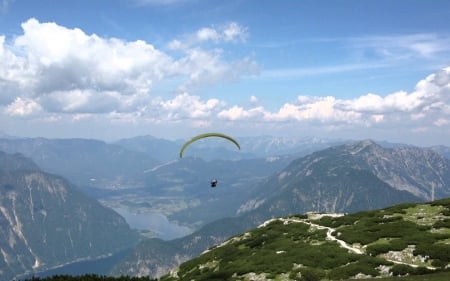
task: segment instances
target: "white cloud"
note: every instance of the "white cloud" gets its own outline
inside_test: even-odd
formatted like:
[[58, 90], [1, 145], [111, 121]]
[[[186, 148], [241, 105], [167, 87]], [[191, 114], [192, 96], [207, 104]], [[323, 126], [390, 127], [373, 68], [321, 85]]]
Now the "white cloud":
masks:
[[147, 102], [148, 98], [144, 96], [134, 95], [121, 95], [120, 93], [113, 91], [105, 91], [99, 92], [91, 90], [86, 90], [74, 89], [76, 90], [62, 91], [55, 91], [48, 94], [37, 99], [40, 103], [47, 111], [52, 112], [79, 113], [104, 113], [116, 111], [122, 112], [135, 111], [143, 102]]
[[382, 96], [372, 93], [352, 99], [338, 99], [332, 96], [323, 97], [299, 96], [296, 101], [287, 103], [277, 110], [270, 111], [260, 106], [246, 109], [239, 106], [233, 106], [220, 112], [217, 117], [225, 120], [234, 121], [250, 121], [259, 122], [263, 120], [268, 123], [275, 123], [288, 122], [302, 124], [320, 123], [331, 127], [336, 125], [349, 127], [358, 126], [369, 127], [382, 125], [388, 127], [397, 126], [421, 128], [425, 126], [436, 126], [440, 127], [450, 125], [450, 68], [446, 68], [433, 74], [418, 82], [414, 91], [410, 93], [402, 91]]
[[207, 118], [211, 116], [216, 109], [224, 105], [224, 102], [222, 102], [217, 99], [209, 99], [205, 101], [202, 101], [199, 96], [192, 96], [186, 93], [183, 93], [170, 100], [160, 102], [159, 105], [162, 111], [158, 112], [161, 116], [165, 116], [169, 120], [196, 119]]
[[217, 41], [220, 39], [220, 35], [219, 34], [215, 29], [209, 28], [203, 28], [199, 30], [198, 30], [196, 34], [197, 39], [200, 41], [209, 41], [209, 40], [213, 41]]
[[225, 41], [245, 41], [248, 35], [247, 30], [247, 29], [240, 25], [235, 22], [230, 22], [223, 30], [223, 37]]
[[449, 119], [441, 118], [440, 118], [436, 120], [432, 123], [436, 126], [439, 127], [445, 126], [450, 124], [450, 117]]
[[201, 28], [193, 34], [189, 34], [185, 35], [182, 39], [176, 39], [172, 40], [169, 44], [169, 48], [175, 50], [188, 50], [203, 43], [208, 42], [212, 42], [216, 44], [223, 42], [245, 42], [248, 36], [247, 28], [244, 27], [235, 22], [230, 22], [230, 23], [216, 28], [212, 27], [207, 27]]
[[24, 34], [16, 37], [12, 45], [6, 45], [4, 37], [0, 38], [0, 84], [7, 84], [15, 89], [10, 89], [11, 94], [28, 96], [30, 98], [45, 96], [49, 97], [51, 93], [58, 92], [89, 91], [90, 93], [116, 91], [123, 95], [137, 95], [149, 92], [154, 83], [164, 78], [173, 62], [170, 57], [143, 41], [126, 42], [115, 38], [105, 39], [94, 35], [87, 35], [79, 29], [68, 29], [53, 23], [40, 23], [35, 19], [31, 19], [22, 24]]
[[376, 54], [381, 57], [398, 60], [399, 59], [412, 58], [416, 59], [419, 57], [430, 57], [435, 56], [441, 52], [448, 51], [450, 44], [450, 39], [448, 36], [431, 33], [419, 33], [417, 34], [382, 36], [369, 36], [354, 38], [350, 39], [352, 45], [358, 49], [371, 50]]
[[425, 103], [427, 98], [426, 96], [423, 96], [419, 93], [415, 93], [409, 94], [403, 91], [401, 91], [382, 97], [375, 94], [368, 94], [357, 98], [352, 100], [342, 101], [342, 107], [360, 112], [371, 112], [375, 113], [380, 114], [397, 111], [405, 111], [403, 112], [413, 111]]
[[324, 123], [329, 122], [333, 123], [338, 122], [354, 123], [359, 121], [361, 115], [353, 110], [342, 110], [336, 107], [337, 101], [333, 96], [323, 97], [308, 97], [300, 96], [297, 102], [284, 104], [277, 112], [269, 112], [265, 114], [265, 119], [269, 121], [307, 121], [320, 122]]
[[[315, 129], [339, 131], [389, 130], [394, 133], [407, 130], [417, 133], [438, 130], [442, 132], [450, 132], [450, 67], [432, 74], [418, 82], [414, 90], [409, 92], [400, 91], [385, 95], [370, 93], [354, 98], [338, 98], [332, 92], [325, 96], [300, 96], [276, 108], [264, 108], [264, 100], [257, 91], [251, 96], [238, 98], [245, 104], [230, 103], [218, 98], [204, 98], [195, 91], [204, 86], [233, 81], [259, 72], [259, 65], [249, 57], [232, 58], [217, 44], [246, 41], [247, 29], [234, 22], [220, 27], [203, 27], [186, 37], [171, 41], [176, 57], [159, 49], [147, 42], [138, 40], [131, 42], [116, 38], [104, 38], [94, 34], [89, 35], [76, 28], [70, 29], [54, 23], [41, 23], [35, 19], [30, 19], [22, 24], [23, 33], [8, 41], [4, 35], [0, 37], [0, 112], [3, 123], [14, 124], [13, 119], [34, 119], [38, 123], [62, 124], [66, 122], [88, 126], [95, 121], [99, 128], [101, 123], [118, 124], [123, 128], [153, 125], [164, 127], [170, 125], [174, 129], [188, 126], [196, 128], [238, 128], [247, 133], [255, 130], [265, 133], [273, 133], [277, 130], [294, 130], [299, 127], [312, 133]], [[431, 56], [438, 54], [444, 41], [424, 38], [407, 38], [402, 42], [386, 44], [386, 55], [405, 49], [412, 54]], [[384, 67], [382, 62], [366, 65], [362, 64], [262, 72], [261, 78], [280, 77], [292, 77], [357, 70], [369, 67]], [[360, 43], [375, 48], [386, 39], [367, 41]], [[169, 90], [159, 90], [169, 84]], [[169, 91], [170, 97], [164, 96]]]
[[14, 116], [18, 116], [22, 117], [31, 115], [39, 113], [42, 110], [41, 106], [32, 100], [27, 99], [23, 99], [19, 97], [14, 100], [15, 101], [6, 107], [5, 112], [8, 115]]
[[[412, 92], [397, 92], [383, 96], [372, 93], [349, 99], [340, 99], [333, 96], [302, 96], [275, 109], [269, 109], [262, 106], [262, 101], [255, 103], [244, 102], [248, 105], [228, 104], [224, 101], [214, 98], [204, 98], [186, 93], [175, 95], [169, 99], [161, 97], [149, 99], [142, 98], [139, 109], [117, 111], [94, 109], [89, 108], [90, 95], [95, 95], [99, 93], [76, 91], [70, 92], [71, 96], [57, 98], [57, 94], [68, 95], [68, 92], [54, 92], [51, 100], [61, 102], [54, 107], [65, 109], [68, 114], [49, 113], [42, 122], [51, 122], [55, 125], [68, 120], [74, 124], [87, 124], [104, 122], [128, 130], [132, 130], [141, 127], [146, 129], [140, 133], [148, 132], [149, 128], [171, 128], [179, 133], [212, 128], [219, 130], [234, 131], [234, 134], [294, 134], [341, 137], [384, 137], [392, 141], [408, 142], [414, 138], [420, 138], [421, 142], [434, 143], [446, 140], [450, 133], [450, 67], [430, 75], [418, 83]], [[18, 99], [4, 110], [6, 115], [11, 116], [31, 117], [42, 112], [42, 108], [31, 99]], [[107, 108], [112, 103], [124, 104], [122, 95], [112, 92], [102, 92], [105, 102], [95, 101], [96, 106]], [[51, 106], [41, 97], [41, 104], [45, 104], [47, 112]], [[256, 100], [250, 96], [248, 100]], [[100, 114], [92, 112], [104, 112]]]
[[[22, 101], [30, 101], [39, 106], [42, 111], [78, 114], [115, 112], [119, 114], [134, 111], [151, 111], [147, 108], [156, 105], [159, 98], [153, 93], [154, 86], [164, 81], [176, 82], [171, 91], [186, 90], [190, 87], [198, 87], [232, 80], [253, 71], [256, 67], [254, 62], [247, 58], [227, 61], [219, 49], [209, 50], [194, 48], [187, 51], [180, 57], [174, 58], [146, 42], [139, 40], [129, 42], [118, 38], [103, 38], [95, 34], [88, 35], [78, 28], [70, 29], [52, 22], [42, 23], [35, 19], [30, 19], [22, 24], [23, 34], [17, 36], [8, 44], [4, 35], [0, 37], [0, 85], [2, 89], [0, 96], [0, 106], [8, 107], [10, 114], [17, 105], [17, 97]], [[207, 31], [204, 40], [211, 40]], [[226, 28], [218, 35], [223, 38]]]
[[263, 107], [255, 107], [248, 110], [246, 110], [242, 107], [234, 105], [230, 108], [225, 110], [220, 111], [217, 116], [220, 118], [233, 121], [245, 119], [252, 119], [264, 117], [267, 113], [268, 112], [265, 112]]
[[233, 81], [244, 75], [251, 75], [258, 72], [258, 65], [250, 59], [246, 58], [239, 60], [226, 63], [223, 62], [222, 54], [220, 50], [210, 52], [200, 49], [192, 49], [186, 52], [186, 56], [177, 61], [173, 65], [173, 72], [179, 74], [188, 75], [190, 79], [186, 83], [181, 85], [181, 90], [185, 91], [192, 87], [196, 87], [205, 83], [210, 84], [221, 82]]

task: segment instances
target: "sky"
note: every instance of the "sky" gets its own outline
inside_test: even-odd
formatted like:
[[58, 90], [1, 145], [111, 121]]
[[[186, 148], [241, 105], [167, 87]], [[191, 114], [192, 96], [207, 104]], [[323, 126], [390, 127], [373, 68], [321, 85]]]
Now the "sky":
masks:
[[0, 135], [55, 138], [91, 138], [109, 141], [143, 135], [167, 139], [189, 138], [199, 133], [218, 131], [237, 137], [267, 135], [283, 137], [306, 137], [385, 140], [423, 146], [450, 144], [450, 1], [446, 0], [226, 0], [83, 0], [71, 1], [49, 0], [0, 0]]

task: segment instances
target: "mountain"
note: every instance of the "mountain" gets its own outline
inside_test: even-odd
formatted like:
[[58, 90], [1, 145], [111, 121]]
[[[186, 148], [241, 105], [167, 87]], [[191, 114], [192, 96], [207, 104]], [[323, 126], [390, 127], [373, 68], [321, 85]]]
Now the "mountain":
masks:
[[240, 139], [241, 147], [247, 151], [259, 157], [265, 157], [283, 155], [294, 155], [298, 157], [304, 156], [316, 151], [347, 142], [346, 140], [330, 139], [323, 139], [321, 138], [304, 136], [300, 137], [281, 137], [269, 136], [248, 137], [244, 137]]
[[[331, 147], [292, 161], [288, 166], [264, 180], [252, 190], [253, 197], [236, 209], [234, 216], [205, 225], [197, 231], [185, 237], [171, 241], [149, 240], [141, 242], [132, 255], [114, 269], [114, 274], [128, 274], [135, 275], [145, 272], [154, 276], [163, 272], [181, 261], [194, 257], [206, 249], [222, 241], [226, 237], [243, 232], [271, 218], [312, 211], [319, 212], [328, 212], [351, 213], [365, 210], [382, 208], [404, 202], [424, 202], [430, 200], [433, 188], [437, 199], [449, 195], [450, 183], [450, 166], [449, 161], [431, 150], [414, 147], [406, 147], [384, 148], [372, 141], [367, 140]], [[164, 251], [158, 252], [158, 261], [152, 250], [156, 243]], [[211, 206], [210, 212], [215, 212], [215, 207]]]
[[0, 150], [9, 153], [20, 153], [32, 159], [40, 167], [47, 172], [61, 175], [68, 179], [79, 187], [98, 187], [104, 189], [114, 189], [130, 187], [141, 186], [143, 173], [146, 170], [160, 164], [160, 162], [142, 153], [128, 150], [121, 146], [107, 143], [98, 140], [82, 139], [56, 139], [34, 138], [0, 138]]
[[191, 280], [340, 280], [395, 276], [420, 275], [421, 280], [428, 280], [428, 274], [439, 272], [441, 279], [435, 280], [448, 280], [450, 273], [447, 268], [450, 263], [450, 198], [425, 204], [403, 204], [379, 210], [360, 212], [348, 215], [310, 213], [310, 214], [272, 219], [263, 223], [257, 228], [233, 237], [218, 245], [202, 253], [199, 257], [185, 262], [159, 280], [163, 281]]
[[104, 207], [94, 199], [88, 198], [62, 177], [41, 171], [30, 159], [18, 154], [13, 155], [0, 152], [0, 253], [0, 280], [8, 280], [29, 273], [41, 271], [76, 261], [94, 259], [107, 256], [130, 247], [138, 241], [138, 235], [132, 231], [124, 219], [112, 210]]
[[[295, 155], [298, 157], [338, 144], [345, 143], [341, 140], [322, 139], [313, 137], [286, 137], [264, 136], [258, 136], [256, 137], [235, 137], [241, 146], [241, 150], [237, 150], [226, 141], [214, 138], [197, 142], [189, 147], [188, 156], [197, 157], [206, 160], [217, 160], [215, 159], [228, 160], [262, 158], [284, 155]], [[148, 136], [140, 136], [136, 137], [119, 140], [114, 143], [122, 146], [130, 150], [145, 153], [154, 158], [163, 162], [167, 162], [178, 158], [179, 151], [183, 144], [187, 140], [176, 140], [172, 141]]]
[[252, 202], [259, 202], [259, 209], [265, 211], [267, 216], [279, 216], [310, 211], [331, 212], [353, 212], [361, 210], [379, 208], [402, 202], [411, 202], [428, 201], [433, 198], [445, 198], [450, 196], [450, 161], [430, 149], [410, 147], [384, 148], [372, 141], [367, 140], [333, 147], [316, 152], [294, 161], [287, 167], [268, 179], [266, 183], [262, 185], [260, 195], [243, 205], [247, 211], [251, 209]]
[[144, 136], [137, 136], [137, 137], [121, 139], [113, 143], [123, 147], [129, 150], [144, 153], [148, 155], [153, 159], [157, 159], [162, 162], [168, 162], [178, 158], [179, 150], [184, 142], [180, 140], [174, 141], [158, 138], [148, 135]]
[[440, 154], [445, 157], [445, 158], [450, 159], [450, 147], [440, 145], [442, 146], [435, 146], [431, 147], [432, 150]]

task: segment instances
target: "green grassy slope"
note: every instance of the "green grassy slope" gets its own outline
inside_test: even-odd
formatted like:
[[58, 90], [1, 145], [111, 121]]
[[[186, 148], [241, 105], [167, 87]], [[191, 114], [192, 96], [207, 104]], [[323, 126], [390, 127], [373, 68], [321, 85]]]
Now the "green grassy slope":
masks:
[[184, 263], [178, 268], [162, 278], [162, 280], [252, 280], [318, 280], [343, 280], [354, 278], [391, 277], [387, 280], [450, 280], [450, 273], [445, 272], [450, 262], [450, 198], [426, 204], [404, 204], [380, 210], [361, 212], [344, 216], [336, 216], [313, 214], [274, 219], [251, 231], [234, 237], [204, 253], [200, 256]]

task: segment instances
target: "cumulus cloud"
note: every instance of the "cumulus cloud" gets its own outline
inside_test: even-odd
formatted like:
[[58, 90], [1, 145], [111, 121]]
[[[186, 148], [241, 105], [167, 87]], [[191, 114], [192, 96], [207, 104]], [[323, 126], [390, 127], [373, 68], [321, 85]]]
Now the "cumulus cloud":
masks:
[[[53, 22], [42, 23], [33, 17], [22, 24], [23, 33], [7, 43], [5, 36], [0, 36], [0, 85], [2, 89], [0, 96], [0, 105], [8, 115], [26, 115], [38, 109], [42, 112], [81, 114], [94, 113], [104, 114], [152, 111], [151, 106], [157, 106], [160, 98], [153, 90], [154, 86], [164, 81], [177, 82], [172, 91], [184, 91], [192, 87], [198, 87], [235, 79], [254, 71], [256, 63], [248, 58], [227, 62], [220, 49], [209, 50], [196, 47], [188, 50], [181, 56], [175, 58], [147, 42], [141, 40], [127, 41], [117, 38], [104, 38], [94, 34], [90, 35], [78, 28], [70, 29]], [[230, 24], [217, 31], [217, 39], [222, 41], [233, 40], [240, 36], [239, 25]], [[214, 32], [207, 29], [200, 29], [199, 34], [203, 34], [203, 40], [213, 40]], [[193, 116], [204, 114], [202, 108], [197, 112]]]
[[10, 115], [14, 116], [18, 116], [22, 117], [31, 115], [39, 113], [42, 109], [41, 106], [32, 100], [28, 99], [23, 99], [19, 97], [17, 98], [16, 98], [14, 102], [7, 106], [5, 112]]
[[209, 99], [205, 101], [202, 101], [199, 96], [192, 96], [186, 93], [183, 93], [170, 100], [162, 101], [159, 104], [162, 110], [161, 114], [171, 120], [194, 119], [206, 118], [212, 115], [214, 111], [219, 107], [223, 106], [225, 102], [222, 102], [217, 99]]
[[189, 76], [189, 80], [180, 86], [181, 91], [185, 91], [191, 88], [195, 88], [205, 83], [210, 85], [221, 81], [233, 81], [238, 79], [242, 75], [251, 75], [258, 72], [259, 68], [257, 64], [249, 58], [245, 58], [241, 60], [224, 63], [222, 59], [222, 55], [220, 50], [218, 50], [211, 52], [199, 49], [193, 49], [186, 52], [186, 56], [177, 61], [173, 65], [173, 71], [181, 74]]
[[317, 123], [332, 125], [360, 125], [366, 127], [374, 126], [382, 123], [390, 125], [396, 124], [402, 126], [415, 126], [420, 127], [436, 125], [440, 127], [450, 125], [450, 67], [432, 74], [418, 82], [414, 91], [409, 93], [402, 91], [383, 96], [371, 93], [351, 99], [339, 99], [332, 96], [321, 97], [305, 96], [299, 96], [296, 101], [286, 103], [277, 110], [270, 111], [261, 106], [246, 108], [238, 106], [223, 109], [218, 115], [219, 118], [230, 121], [264, 121], [270, 123], [291, 122], [300, 124]]
[[209, 42], [217, 43], [226, 42], [245, 42], [248, 36], [247, 28], [244, 27], [235, 22], [231, 22], [225, 25], [217, 27], [205, 27], [200, 29], [194, 33], [186, 35], [180, 39], [176, 39], [172, 40], [169, 44], [169, 48], [176, 50], [187, 50], [199, 44]]
[[102, 38], [94, 34], [89, 36], [79, 29], [70, 29], [60, 26], [55, 23], [40, 23], [35, 19], [31, 19], [21, 25], [25, 33], [15, 39], [14, 47], [24, 54], [23, 58], [28, 65], [33, 79], [27, 81], [37, 95], [54, 90], [70, 90], [76, 88], [95, 88], [101, 90], [118, 90], [125, 94], [133, 94], [137, 91], [146, 91], [150, 90], [152, 82], [157, 81], [162, 78], [172, 60], [166, 55], [143, 41], [128, 42], [114, 38]]
[[222, 36], [225, 41], [245, 41], [248, 35], [247, 30], [247, 29], [240, 25], [235, 22], [231, 22], [222, 30], [223, 34]]
[[[120, 124], [127, 128], [141, 124], [160, 124], [164, 126], [178, 124], [199, 128], [213, 127], [218, 129], [236, 127], [249, 132], [254, 129], [264, 133], [271, 133], [281, 128], [289, 130], [300, 127], [311, 129], [319, 127], [334, 130], [355, 130], [359, 128], [398, 131], [398, 127], [417, 133], [427, 132], [433, 128], [450, 135], [450, 67], [436, 72], [422, 79], [411, 92], [399, 91], [384, 95], [369, 93], [352, 98], [339, 98], [330, 93], [326, 96], [300, 96], [275, 108], [264, 105], [263, 93], [255, 92], [251, 95], [238, 98], [245, 104], [238, 104], [216, 98], [204, 97], [195, 91], [202, 87], [236, 80], [259, 72], [259, 65], [249, 57], [231, 60], [219, 45], [225, 43], [246, 41], [247, 29], [234, 22], [221, 26], [201, 28], [187, 36], [171, 41], [172, 50], [166, 52], [142, 40], [128, 41], [117, 38], [104, 38], [95, 34], [87, 34], [79, 28], [67, 28], [54, 23], [42, 23], [35, 19], [30, 19], [22, 24], [23, 33], [9, 40], [0, 34], [0, 112], [2, 120], [31, 119], [54, 124], [66, 122], [88, 126], [94, 122], [99, 127], [102, 122], [109, 124]], [[388, 51], [406, 49], [424, 56], [434, 55], [442, 49], [437, 40], [405, 37], [403, 42], [390, 43]], [[271, 77], [288, 75], [297, 76], [306, 74], [296, 69], [287, 72], [269, 73]], [[317, 73], [342, 71], [342, 69], [317, 69]], [[362, 65], [348, 65], [347, 70], [359, 69]], [[161, 85], [169, 85], [169, 90], [160, 93]], [[375, 42], [361, 41], [361, 44], [376, 46]]]
[[247, 119], [251, 119], [255, 120], [255, 118], [262, 117], [264, 117], [269, 113], [265, 111], [263, 107], [256, 107], [246, 110], [242, 107], [234, 105], [234, 106], [228, 109], [223, 110], [218, 113], [218, 117], [224, 119], [235, 121], [238, 120]]

